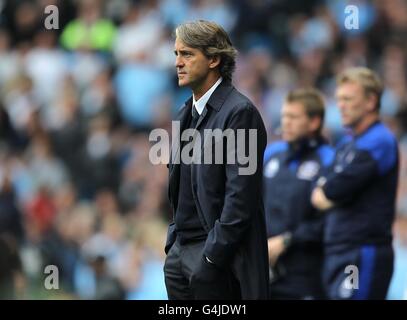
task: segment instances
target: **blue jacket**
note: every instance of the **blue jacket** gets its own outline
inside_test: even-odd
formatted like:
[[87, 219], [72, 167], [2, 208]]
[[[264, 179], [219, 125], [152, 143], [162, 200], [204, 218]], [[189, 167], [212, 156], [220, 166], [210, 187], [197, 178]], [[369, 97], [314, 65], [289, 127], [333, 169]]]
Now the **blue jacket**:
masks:
[[392, 225], [395, 214], [395, 205], [398, 177], [398, 148], [396, 139], [388, 128], [378, 121], [373, 124], [359, 136], [346, 136], [337, 148], [335, 161], [331, 171], [326, 177], [327, 181], [323, 188], [326, 196], [337, 205], [327, 213], [324, 238], [328, 251], [343, 250], [350, 246], [373, 244], [391, 244], [392, 238]]
[[270, 144], [266, 149], [263, 175], [264, 179], [264, 198], [268, 238], [288, 231], [292, 233], [292, 242], [287, 251], [279, 258], [278, 263], [283, 264], [287, 272], [305, 275], [311, 273], [315, 274], [315, 267], [320, 267], [322, 256], [323, 224], [324, 216], [313, 207], [310, 200], [312, 191], [318, 178], [331, 166], [334, 158], [334, 151], [321, 137], [320, 139], [304, 140], [294, 148], [287, 143], [282, 141]]

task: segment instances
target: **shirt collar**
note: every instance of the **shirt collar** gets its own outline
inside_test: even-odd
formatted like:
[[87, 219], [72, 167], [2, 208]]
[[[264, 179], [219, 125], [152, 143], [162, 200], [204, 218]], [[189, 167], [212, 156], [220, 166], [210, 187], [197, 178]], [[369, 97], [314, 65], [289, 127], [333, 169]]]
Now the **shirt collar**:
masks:
[[378, 124], [379, 124], [382, 122], [378, 119], [376, 120], [369, 125], [364, 131], [358, 134], [356, 134], [352, 131], [351, 130], [351, 135], [352, 135], [354, 139], [358, 138], [362, 136], [370, 130], [370, 129]]
[[287, 159], [291, 161], [293, 159], [301, 158], [302, 156], [303, 155], [309, 152], [318, 148], [318, 147], [326, 142], [325, 138], [321, 136], [316, 136], [314, 137], [304, 137], [293, 143], [289, 143], [289, 149]]
[[193, 97], [193, 107], [194, 105], [196, 109], [199, 114], [200, 115], [201, 115], [209, 99], [215, 90], [219, 85], [222, 81], [223, 79], [221, 76], [210, 89], [197, 101], [195, 101], [195, 97]]

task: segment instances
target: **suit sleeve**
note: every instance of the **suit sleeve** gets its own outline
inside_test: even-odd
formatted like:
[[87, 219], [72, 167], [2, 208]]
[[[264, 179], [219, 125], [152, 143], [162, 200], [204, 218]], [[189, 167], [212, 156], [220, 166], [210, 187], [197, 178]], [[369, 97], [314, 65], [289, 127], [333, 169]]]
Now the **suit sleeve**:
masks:
[[[237, 129], [245, 129], [245, 143], [236, 143], [235, 154], [235, 163], [231, 164], [225, 163], [225, 188], [224, 205], [220, 217], [215, 223], [213, 229], [209, 231], [204, 250], [204, 254], [217, 265], [222, 266], [229, 264], [250, 226], [255, 214], [258, 214], [262, 202], [261, 199], [263, 157], [267, 138], [263, 122], [260, 115], [254, 107], [248, 104], [234, 112], [227, 127], [233, 129], [237, 137]], [[238, 154], [245, 150], [250, 157], [249, 166], [252, 161], [257, 166], [253, 174], [243, 174], [238, 170], [248, 166], [239, 164]], [[253, 156], [249, 151], [249, 144], [257, 146]], [[257, 137], [253, 136], [249, 136], [249, 129], [256, 129]]]

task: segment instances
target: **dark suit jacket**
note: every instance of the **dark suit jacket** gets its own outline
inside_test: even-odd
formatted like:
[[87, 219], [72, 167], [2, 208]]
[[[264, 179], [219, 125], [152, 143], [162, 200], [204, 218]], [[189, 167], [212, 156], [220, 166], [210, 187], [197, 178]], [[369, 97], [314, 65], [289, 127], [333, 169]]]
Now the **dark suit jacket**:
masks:
[[[237, 171], [241, 166], [236, 160], [234, 164], [226, 164], [226, 151], [221, 164], [203, 164], [192, 164], [191, 175], [192, 191], [200, 220], [205, 230], [208, 234], [203, 253], [218, 266], [230, 268], [240, 283], [242, 299], [266, 299], [268, 288], [268, 261], [267, 242], [262, 195], [262, 178], [263, 156], [267, 141], [267, 136], [264, 124], [258, 111], [247, 97], [238, 92], [230, 83], [224, 80], [216, 89], [210, 98], [203, 113], [199, 119], [196, 128], [204, 138], [204, 129], [232, 129], [236, 134], [236, 129], [257, 129], [257, 140], [250, 143], [257, 143], [257, 151], [255, 159], [257, 167], [253, 175], [242, 175]], [[177, 208], [180, 174], [180, 164], [170, 160], [169, 169], [169, 198], [174, 214]], [[192, 104], [191, 97], [180, 110], [177, 118], [180, 122], [181, 132], [185, 127]], [[171, 223], [169, 227], [165, 251], [168, 252], [176, 238], [175, 224]], [[173, 143], [172, 155], [175, 160], [180, 153], [179, 143]], [[249, 148], [248, 130], [245, 130], [246, 134], [245, 149], [247, 155]], [[201, 155], [208, 146], [202, 143]], [[212, 147], [213, 159], [216, 148]], [[213, 146], [215, 140], [211, 140]]]

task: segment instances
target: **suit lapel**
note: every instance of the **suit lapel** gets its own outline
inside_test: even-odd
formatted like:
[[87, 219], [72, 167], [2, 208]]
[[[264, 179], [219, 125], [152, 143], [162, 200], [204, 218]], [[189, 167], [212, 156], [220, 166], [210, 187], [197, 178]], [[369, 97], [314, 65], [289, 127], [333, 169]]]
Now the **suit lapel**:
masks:
[[191, 112], [191, 104], [189, 101], [181, 108], [180, 113], [176, 120], [180, 122], [179, 128], [179, 132], [176, 132], [175, 136], [173, 136], [173, 140], [170, 158], [170, 171], [175, 167], [173, 166], [179, 164], [178, 155], [180, 151], [181, 137], [183, 130], [185, 130], [188, 120], [189, 113], [187, 112]]
[[173, 136], [173, 140], [169, 166], [169, 185], [168, 194], [171, 201], [173, 205], [174, 214], [177, 207], [178, 193], [179, 188], [180, 172], [180, 161], [179, 157], [181, 140], [180, 142], [181, 135], [187, 124], [188, 120], [189, 112], [191, 112], [191, 108], [192, 101], [189, 101], [181, 108], [180, 113], [176, 120], [180, 122], [179, 128], [179, 132], [176, 132], [175, 136]]
[[[172, 199], [174, 214], [177, 207], [180, 177], [180, 154], [181, 134], [186, 127], [188, 120], [189, 112], [191, 112], [192, 102], [192, 96], [180, 110], [177, 120], [180, 122], [179, 131], [173, 139], [175, 139], [175, 143], [173, 140], [169, 166], [169, 198]], [[229, 81], [223, 80], [219, 86], [215, 90], [211, 96], [199, 119], [198, 120], [195, 128], [198, 129], [202, 124], [203, 120], [207, 118], [214, 111], [218, 112], [221, 108], [228, 95], [233, 91], [233, 87]], [[194, 165], [191, 169], [192, 178], [195, 175]], [[210, 111], [209, 108], [215, 109]]]

